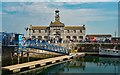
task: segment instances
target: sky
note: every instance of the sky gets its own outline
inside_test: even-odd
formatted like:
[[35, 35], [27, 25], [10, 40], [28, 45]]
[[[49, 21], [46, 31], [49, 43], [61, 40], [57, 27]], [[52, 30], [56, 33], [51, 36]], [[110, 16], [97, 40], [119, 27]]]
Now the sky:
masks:
[[71, 0], [63, 0], [65, 1], [59, 0], [43, 0], [38, 1], [36, 0], [36, 2], [31, 0], [24, 2], [23, 0], [19, 0], [15, 2], [15, 0], [5, 0], [1, 3], [0, 4], [0, 18], [2, 18], [2, 26], [0, 29], [1, 31], [12, 32], [24, 33], [26, 35], [27, 32], [26, 32], [24, 28], [31, 26], [29, 25], [40, 26], [49, 26], [50, 22], [55, 20], [54, 19], [55, 16], [54, 11], [58, 8], [60, 11], [60, 21], [64, 23], [66, 26], [71, 25], [80, 26], [84, 24], [86, 27], [86, 34], [112, 34], [114, 37], [116, 31], [118, 35], [118, 0], [102, 0], [102, 2], [99, 0], [86, 0], [82, 1], [76, 0], [74, 2]]

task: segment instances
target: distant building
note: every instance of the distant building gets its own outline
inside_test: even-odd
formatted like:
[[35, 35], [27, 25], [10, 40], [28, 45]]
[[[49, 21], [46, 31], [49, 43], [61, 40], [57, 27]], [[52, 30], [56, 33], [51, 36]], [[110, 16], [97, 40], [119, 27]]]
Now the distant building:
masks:
[[112, 35], [110, 34], [92, 34], [90, 35], [86, 35], [86, 39], [90, 41], [94, 41], [92, 42], [96, 41], [101, 42], [105, 41], [103, 42], [107, 41], [105, 42], [110, 42], [110, 41], [112, 37]]
[[55, 20], [53, 23], [52, 20], [49, 26], [36, 26], [30, 25], [29, 30], [29, 36], [33, 38], [37, 38], [43, 40], [52, 40], [50, 39], [56, 40], [60, 40], [60, 39], [64, 41], [71, 41], [69, 40], [73, 41], [77, 41], [75, 42], [85, 39], [85, 32], [86, 30], [85, 25], [79, 26], [73, 26], [75, 25], [71, 26], [65, 26], [65, 24], [61, 22], [60, 23], [60, 19], [59, 10], [56, 10], [55, 13]]
[[120, 43], [120, 37], [112, 37], [111, 40], [112, 43]]
[[15, 33], [10, 33], [4, 32], [0, 32], [0, 38], [1, 36], [0, 40], [2, 43], [2, 45], [10, 45], [12, 42], [14, 38]]
[[4, 32], [0, 32], [0, 43], [2, 43], [2, 46], [13, 45], [16, 43], [17, 43], [18, 39], [19, 38], [15, 35], [18, 35], [18, 33], [10, 33]]

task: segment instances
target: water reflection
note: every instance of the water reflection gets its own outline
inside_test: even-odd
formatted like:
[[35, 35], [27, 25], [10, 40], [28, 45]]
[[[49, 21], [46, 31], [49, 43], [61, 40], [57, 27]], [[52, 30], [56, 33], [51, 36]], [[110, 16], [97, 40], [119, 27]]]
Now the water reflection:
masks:
[[92, 56], [88, 55], [90, 56], [81, 57], [74, 59], [71, 61], [58, 65], [50, 67], [49, 68], [42, 71], [42, 73], [118, 73], [118, 70], [120, 66], [120, 62], [119, 58], [102, 57], [100, 57], [96, 56], [98, 57]]
[[[120, 62], [119, 58], [104, 57], [94, 56], [88, 55], [90, 56], [78, 57], [73, 59], [73, 60], [60, 64], [49, 67], [47, 69], [43, 69], [40, 71], [41, 70], [36, 70], [30, 73], [30, 74], [41, 75], [50, 75], [54, 73], [54, 75], [58, 74], [59, 73], [114, 73], [116, 74], [120, 71], [118, 71], [120, 66]], [[28, 72], [27, 74], [29, 74]]]

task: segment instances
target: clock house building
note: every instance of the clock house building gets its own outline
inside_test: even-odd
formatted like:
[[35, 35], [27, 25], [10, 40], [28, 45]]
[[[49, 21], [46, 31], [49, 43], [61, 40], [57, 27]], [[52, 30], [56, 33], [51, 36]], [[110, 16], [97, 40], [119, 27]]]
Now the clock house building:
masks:
[[63, 41], [71, 41], [69, 40], [76, 42], [80, 41], [84, 39], [85, 39], [85, 32], [86, 30], [85, 25], [77, 26], [73, 26], [75, 25], [71, 26], [66, 25], [60, 21], [60, 17], [59, 13], [60, 11], [59, 10], [55, 10], [55, 21], [50, 23], [49, 26], [39, 26], [41, 25], [38, 26], [30, 25], [29, 30], [29, 37], [38, 39], [43, 40], [51, 40], [52, 39], [57, 40], [61, 39]]

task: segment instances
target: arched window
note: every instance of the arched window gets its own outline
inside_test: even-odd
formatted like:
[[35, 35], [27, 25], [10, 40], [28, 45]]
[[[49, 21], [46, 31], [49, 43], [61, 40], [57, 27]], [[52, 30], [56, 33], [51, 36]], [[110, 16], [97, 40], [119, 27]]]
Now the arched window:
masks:
[[42, 38], [42, 36], [37, 36], [39, 37], [37, 38], [41, 40]]
[[66, 36], [66, 38], [70, 39], [70, 36]]
[[76, 30], [74, 30], [74, 33], [76, 33]]
[[41, 33], [41, 30], [39, 30], [39, 33]]
[[73, 36], [73, 39], [77, 39], [77, 36]]
[[70, 30], [67, 30], [68, 33], [70, 33]]
[[32, 36], [32, 39], [35, 39], [35, 36]]
[[44, 36], [45, 39], [48, 39], [48, 36]]
[[47, 30], [45, 28], [45, 33], [47, 33]]
[[33, 30], [33, 33], [35, 33], [35, 30]]
[[79, 36], [80, 39], [83, 39], [83, 36]]
[[80, 33], [82, 33], [82, 30], [80, 30]]

